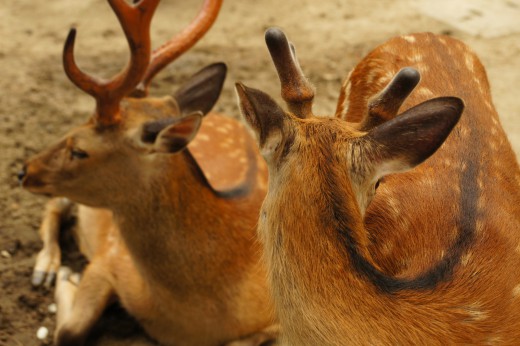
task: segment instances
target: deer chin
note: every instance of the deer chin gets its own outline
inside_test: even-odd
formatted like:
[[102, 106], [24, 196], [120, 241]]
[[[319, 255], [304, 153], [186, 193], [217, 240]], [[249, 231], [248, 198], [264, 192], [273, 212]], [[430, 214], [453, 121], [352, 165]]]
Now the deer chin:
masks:
[[56, 192], [52, 184], [43, 181], [38, 179], [33, 179], [30, 177], [26, 177], [21, 183], [22, 188], [34, 194], [47, 196], [48, 197], [56, 197]]

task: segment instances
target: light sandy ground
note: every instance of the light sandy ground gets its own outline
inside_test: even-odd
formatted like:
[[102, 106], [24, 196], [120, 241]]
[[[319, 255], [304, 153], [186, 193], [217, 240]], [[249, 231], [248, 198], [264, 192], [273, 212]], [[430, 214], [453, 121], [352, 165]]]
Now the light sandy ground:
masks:
[[[350, 69], [368, 52], [378, 44], [395, 35], [423, 31], [449, 34], [461, 39], [477, 52], [487, 69], [491, 83], [494, 101], [516, 152], [520, 153], [520, 98], [518, 94], [520, 75], [520, 44], [519, 23], [520, 0], [499, 0], [499, 9], [487, 10], [487, 1], [474, 2], [465, 16], [450, 16], [442, 14], [441, 1], [431, 2], [426, 8], [423, 1], [395, 0], [391, 1], [365, 0], [271, 0], [255, 1], [225, 0], [219, 19], [208, 35], [193, 49], [167, 68], [157, 77], [152, 94], [168, 93], [188, 76], [207, 64], [222, 60], [229, 65], [229, 74], [221, 100], [215, 110], [238, 116], [232, 85], [237, 79], [278, 96], [279, 84], [264, 44], [263, 33], [266, 28], [274, 25], [282, 27], [295, 44], [304, 72], [317, 87], [316, 112], [322, 114], [333, 114], [340, 84]], [[18, 0], [5, 2], [0, 9], [0, 154], [0, 249], [11, 252], [11, 258], [0, 257], [0, 345], [41, 345], [34, 335], [40, 325], [54, 329], [54, 316], [48, 313], [47, 306], [53, 301], [51, 292], [30, 289], [29, 278], [35, 255], [40, 246], [37, 233], [44, 198], [33, 196], [17, 187], [15, 176], [24, 159], [49, 144], [74, 125], [86, 120], [94, 106], [91, 98], [77, 90], [66, 78], [61, 67], [61, 48], [69, 27], [76, 26], [79, 32], [76, 50], [80, 65], [89, 71], [108, 76], [120, 69], [126, 61], [127, 49], [116, 20], [104, 0], [56, 0], [46, 1]], [[201, 0], [163, 0], [153, 24], [153, 38], [156, 45], [165, 40], [189, 22], [201, 4]], [[112, 311], [99, 328], [106, 337], [89, 342], [98, 345], [140, 345], [151, 344], [140, 333], [134, 332], [135, 324], [120, 313]], [[493, 23], [505, 28], [497, 34]], [[506, 18], [512, 18], [512, 23], [506, 24]]]

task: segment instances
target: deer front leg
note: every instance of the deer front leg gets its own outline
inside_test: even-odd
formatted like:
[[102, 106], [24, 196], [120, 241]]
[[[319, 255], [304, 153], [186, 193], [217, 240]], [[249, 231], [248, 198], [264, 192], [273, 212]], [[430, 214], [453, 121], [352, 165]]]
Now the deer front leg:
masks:
[[66, 198], [52, 198], [46, 205], [42, 221], [39, 232], [43, 243], [43, 247], [38, 254], [36, 260], [31, 281], [33, 286], [39, 286], [43, 284], [48, 287], [53, 283], [58, 269], [61, 263], [61, 251], [59, 245], [59, 234], [61, 221], [71, 210], [72, 202]]
[[253, 334], [247, 336], [241, 339], [230, 342], [224, 346], [250, 346], [271, 345], [275, 343], [279, 335], [280, 331], [280, 327], [277, 323]]
[[100, 317], [104, 310], [111, 300], [114, 295], [114, 291], [112, 286], [104, 274], [105, 269], [101, 261], [93, 261], [87, 267], [80, 281], [68, 268], [61, 268], [58, 277], [56, 286], [55, 297], [58, 307], [57, 322], [57, 326], [54, 337], [54, 344], [57, 346], [79, 346], [83, 344], [88, 334], [92, 327]]

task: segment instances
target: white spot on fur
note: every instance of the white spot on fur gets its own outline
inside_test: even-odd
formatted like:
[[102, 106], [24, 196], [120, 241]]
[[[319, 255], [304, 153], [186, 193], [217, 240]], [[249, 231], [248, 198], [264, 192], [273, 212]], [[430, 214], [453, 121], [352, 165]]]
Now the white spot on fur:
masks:
[[396, 73], [396, 72], [389, 70], [384, 74], [385, 75], [381, 77], [381, 81], [387, 84], [389, 83], [389, 81], [393, 78]]
[[262, 190], [267, 190], [266, 178], [265, 180], [260, 174], [257, 179], [257, 186]]
[[493, 336], [487, 339], [486, 345], [502, 345], [503, 343], [502, 338], [499, 336]]
[[227, 138], [226, 140], [220, 143], [220, 147], [223, 148], [227, 149], [235, 146], [235, 140], [232, 138]]
[[385, 45], [379, 48], [382, 53], [388, 53], [393, 54], [395, 51], [394, 47], [391, 45]]
[[210, 137], [209, 136], [205, 134], [199, 133], [197, 137], [196, 138], [201, 141], [209, 141], [210, 139]]
[[351, 70], [342, 85], [342, 91], [344, 95], [343, 103], [340, 105], [339, 114], [337, 114], [340, 118], [344, 120], [346, 119], [346, 115], [349, 105], [349, 97], [351, 90], [351, 82], [350, 78], [353, 70]]
[[379, 70], [370, 70], [370, 71], [366, 77], [366, 83], [370, 86], [379, 75]]
[[228, 154], [229, 157], [235, 159], [241, 156], [242, 156], [242, 152], [239, 150], [235, 150], [229, 153]]
[[416, 42], [416, 38], [415, 37], [410, 35], [405, 35], [407, 36], [403, 36], [403, 39], [410, 43], [414, 43]]
[[410, 57], [412, 62], [419, 63], [423, 61], [424, 56], [421, 54], [417, 52], [414, 52]]
[[520, 284], [517, 285], [513, 288], [512, 293], [513, 297], [516, 298], [520, 297]]
[[479, 189], [483, 190], [484, 186], [483, 181], [481, 176], [479, 176], [477, 180], [477, 182]]
[[468, 252], [461, 257], [461, 262], [462, 266], [467, 266], [471, 260], [473, 255], [472, 252]]
[[452, 166], [452, 160], [449, 158], [445, 158], [443, 161], [444, 166], [447, 168]]
[[385, 255], [389, 255], [392, 251], [394, 247], [394, 244], [392, 242], [388, 242], [384, 244], [383, 243], [382, 250], [382, 254]]
[[394, 215], [399, 215], [400, 213], [400, 208], [397, 200], [389, 196], [387, 198], [387, 202], [389, 207]]
[[487, 313], [486, 312], [482, 310], [482, 304], [478, 302], [476, 302], [472, 304], [465, 307], [466, 312], [468, 313], [468, 317], [472, 319], [474, 321], [482, 321], [488, 318], [489, 317]]
[[[458, 194], [462, 193], [461, 192], [461, 186], [458, 184], [452, 184], [451, 187], [453, 190], [454, 191]], [[453, 207], [454, 208], [456, 208], [455, 204]]]
[[[465, 126], [460, 126], [459, 129], [460, 136], [463, 138], [466, 138], [468, 136], [469, 132], [467, 127]], [[462, 168], [465, 169], [465, 167]]]
[[431, 97], [434, 96], [434, 93], [429, 89], [425, 87], [421, 87], [415, 92], [419, 95], [427, 97]]
[[483, 94], [484, 90], [482, 86], [481, 80], [477, 77], [475, 76], [474, 75], [473, 80], [478, 87], [481, 92], [482, 92]]
[[[226, 123], [221, 126], [228, 130], [232, 130], [233, 129], [233, 125], [231, 125], [230, 123]], [[241, 126], [240, 122], [238, 125], [239, 126]]]
[[469, 54], [465, 54], [465, 60], [466, 66], [470, 71], [474, 71], [474, 67], [475, 63], [473, 55]]
[[481, 234], [482, 233], [484, 229], [484, 225], [485, 223], [481, 220], [477, 220], [476, 223], [476, 230], [477, 234]]

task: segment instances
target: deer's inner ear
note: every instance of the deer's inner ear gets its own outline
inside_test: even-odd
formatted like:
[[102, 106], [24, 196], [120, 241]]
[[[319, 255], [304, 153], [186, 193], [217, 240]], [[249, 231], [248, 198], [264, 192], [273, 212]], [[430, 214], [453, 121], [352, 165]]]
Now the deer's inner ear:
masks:
[[245, 120], [255, 133], [259, 147], [264, 157], [269, 156], [278, 148], [283, 138], [283, 130], [286, 114], [282, 109], [271, 97], [259, 90], [247, 87], [237, 82], [236, 89], [240, 106], [241, 112]]
[[155, 142], [158, 135], [163, 129], [169, 126], [175, 122], [175, 118], [168, 118], [166, 119], [162, 119], [145, 123], [142, 127], [141, 136], [141, 141], [145, 143], [153, 144]]
[[376, 180], [387, 174], [401, 172], [413, 168], [431, 156], [444, 142], [460, 118], [465, 105], [460, 99], [453, 97], [443, 97], [430, 100], [413, 107], [397, 117], [374, 128], [363, 139], [372, 142], [377, 150], [372, 150], [369, 154], [374, 158], [373, 162]]
[[200, 128], [203, 115], [201, 112], [197, 112], [176, 120], [170, 125], [164, 128], [156, 137], [154, 144], [154, 148], [156, 152], [171, 153], [176, 153], [184, 149], [194, 138]]

